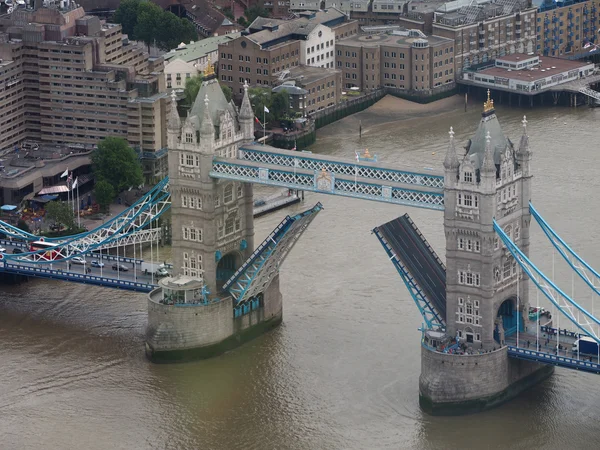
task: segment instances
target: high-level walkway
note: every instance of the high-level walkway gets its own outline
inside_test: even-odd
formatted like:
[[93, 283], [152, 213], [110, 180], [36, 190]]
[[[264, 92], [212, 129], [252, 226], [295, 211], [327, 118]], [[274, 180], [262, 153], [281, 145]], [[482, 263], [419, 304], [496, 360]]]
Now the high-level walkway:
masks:
[[378, 227], [373, 230], [380, 240], [412, 294], [420, 309], [428, 309], [438, 326], [444, 326], [446, 315], [446, 268], [409, 216], [406, 214]]

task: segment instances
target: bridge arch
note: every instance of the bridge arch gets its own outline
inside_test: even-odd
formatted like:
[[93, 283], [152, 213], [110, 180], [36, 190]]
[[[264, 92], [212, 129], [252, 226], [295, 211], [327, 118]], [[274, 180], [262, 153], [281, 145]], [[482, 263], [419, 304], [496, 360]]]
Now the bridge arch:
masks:
[[217, 264], [216, 273], [216, 282], [218, 293], [223, 292], [222, 288], [225, 282], [234, 274], [244, 261], [243, 256], [239, 250], [234, 250], [227, 253], [220, 258]]
[[517, 330], [517, 322], [519, 326], [519, 331], [524, 331], [523, 317], [518, 318], [517, 301], [516, 295], [513, 295], [505, 299], [499, 306], [496, 315], [494, 330], [494, 338], [498, 343], [502, 344], [505, 339], [515, 334]]

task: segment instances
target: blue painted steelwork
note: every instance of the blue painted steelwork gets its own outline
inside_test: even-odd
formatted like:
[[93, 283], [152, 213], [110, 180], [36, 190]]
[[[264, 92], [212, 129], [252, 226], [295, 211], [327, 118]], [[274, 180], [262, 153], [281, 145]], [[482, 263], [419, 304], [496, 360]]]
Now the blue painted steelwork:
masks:
[[107, 277], [103, 277], [51, 269], [21, 265], [17, 264], [5, 263], [0, 270], [6, 273], [50, 279], [55, 279], [80, 283], [85, 284], [91, 284], [101, 286], [146, 293], [150, 292], [158, 286], [155, 285], [126, 280], [120, 280]]
[[600, 374], [600, 364], [587, 361], [578, 360], [573, 358], [546, 353], [528, 349], [525, 349], [508, 345], [508, 356], [513, 358], [537, 362], [591, 373]]
[[378, 228], [372, 230], [379, 240], [384, 248], [390, 259], [396, 268], [407, 288], [425, 322], [427, 329], [445, 329], [445, 318], [438, 312], [419, 285], [408, 269], [401, 260], [395, 253], [392, 247]]
[[321, 203], [317, 203], [314, 207], [293, 217], [287, 216], [275, 229], [256, 249], [248, 259], [223, 286], [223, 290], [228, 290], [234, 298], [236, 306], [253, 298], [265, 290], [278, 271], [281, 264], [295, 243], [316, 216], [322, 209]]
[[307, 191], [330, 194], [423, 208], [438, 210], [443, 210], [444, 193], [442, 189], [422, 187], [409, 188], [391, 183], [386, 185], [373, 182], [367, 182], [362, 179], [355, 179], [346, 175], [341, 176], [325, 171], [317, 172], [301, 169], [293, 170], [287, 169], [281, 170], [262, 167], [255, 165], [238, 163], [230, 161], [215, 160], [209, 176], [216, 178], [234, 180]]
[[311, 171], [319, 171], [324, 170], [333, 173], [337, 176], [344, 175], [376, 180], [388, 183], [398, 183], [443, 189], [444, 185], [444, 178], [442, 174], [426, 173], [419, 173], [414, 171], [389, 168], [369, 161], [374, 158], [358, 158], [366, 164], [359, 164], [327, 155], [304, 154], [289, 150], [277, 149], [265, 150], [264, 146], [257, 145], [241, 147], [238, 152], [238, 160], [249, 161], [268, 165], [283, 170], [287, 168], [305, 169]]
[[[597, 272], [585, 261], [576, 253], [572, 250], [568, 244], [554, 231], [533, 206], [530, 202], [529, 207], [531, 214], [550, 241], [563, 258], [569, 265], [590, 288], [598, 295], [600, 295], [600, 289], [595, 285], [594, 280], [590, 280], [585, 271], [587, 269], [595, 278], [600, 286], [600, 274]], [[580, 266], [578, 268], [571, 258], [574, 258]]]
[[[596, 333], [589, 321], [591, 321], [597, 325], [600, 325], [600, 321], [579, 305], [558, 287], [528, 259], [528, 258], [509, 238], [494, 219], [493, 225], [494, 229], [510, 252], [523, 270], [528, 274], [530, 278], [536, 286], [558, 309], [565, 316], [585, 334], [589, 336], [600, 344], [600, 338]], [[573, 307], [583, 314], [589, 320], [584, 323], [580, 323], [573, 313], [568, 308]], [[553, 296], [552, 292], [558, 294], [560, 298], [564, 299], [567, 304], [562, 307]]]
[[253, 311], [257, 310], [262, 307], [261, 300], [258, 298], [252, 298], [246, 302], [233, 307], [234, 318], [240, 317], [248, 314]]

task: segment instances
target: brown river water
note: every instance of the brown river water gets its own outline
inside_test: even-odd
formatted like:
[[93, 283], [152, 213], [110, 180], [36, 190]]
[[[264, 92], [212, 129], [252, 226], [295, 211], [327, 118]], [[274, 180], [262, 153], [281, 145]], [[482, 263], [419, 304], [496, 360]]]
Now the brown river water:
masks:
[[[146, 295], [74, 284], [37, 280], [18, 286], [0, 286], [0, 450], [53, 449], [155, 449], [250, 450], [291, 449], [585, 449], [597, 447], [600, 437], [600, 377], [562, 369], [522, 396], [492, 411], [467, 417], [429, 417], [418, 407], [418, 379], [420, 371], [420, 317], [415, 305], [371, 229], [407, 211], [443, 259], [444, 238], [441, 213], [353, 199], [307, 193], [305, 203], [256, 220], [256, 242], [265, 237], [285, 215], [320, 201], [326, 206], [290, 254], [281, 270], [281, 287], [284, 297], [284, 321], [281, 327], [229, 353], [210, 360], [178, 365], [153, 365], [145, 359], [143, 348], [146, 313]], [[508, 109], [500, 106], [496, 109], [505, 134], [518, 144], [523, 114], [527, 114], [534, 169], [533, 202], [544, 217], [592, 266], [599, 267], [598, 212], [600, 132], [596, 127], [600, 110], [583, 108]], [[354, 158], [354, 151], [366, 148], [389, 165], [440, 169], [452, 125], [461, 144], [475, 132], [482, 108], [475, 103], [464, 113], [460, 98], [411, 110], [406, 102], [387, 98], [373, 108], [321, 129], [311, 151]], [[552, 248], [536, 225], [532, 229], [532, 258], [547, 274], [552, 272]], [[556, 257], [557, 280], [570, 293], [571, 275]], [[575, 283], [580, 302], [591, 309], [594, 300], [581, 284]], [[363, 136], [359, 142], [358, 121], [362, 121]], [[270, 192], [257, 187], [257, 196]]]

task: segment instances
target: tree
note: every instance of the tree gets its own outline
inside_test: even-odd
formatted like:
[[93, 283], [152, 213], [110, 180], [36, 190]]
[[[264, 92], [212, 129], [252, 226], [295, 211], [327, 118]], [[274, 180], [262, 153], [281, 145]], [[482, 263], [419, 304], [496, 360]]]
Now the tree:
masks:
[[93, 171], [97, 182], [107, 181], [114, 189], [116, 194], [132, 186], [140, 186], [143, 182], [142, 168], [138, 158], [135, 152], [123, 138], [107, 137], [100, 142], [97, 149], [92, 154], [92, 163]]
[[104, 212], [108, 211], [110, 205], [114, 199], [115, 195], [115, 192], [112, 185], [108, 182], [104, 180], [95, 183], [94, 193], [96, 201]]
[[278, 92], [271, 95], [271, 106], [270, 110], [276, 120], [281, 120], [288, 117], [290, 108], [289, 95], [287, 92]]
[[256, 18], [261, 17], [269, 17], [269, 12], [265, 9], [259, 6], [260, 5], [257, 5], [245, 10], [244, 14], [249, 24], [253, 22]]
[[134, 0], [123, 0], [120, 4], [113, 17], [114, 21], [121, 24], [124, 32], [132, 39], [142, 41], [149, 46], [153, 44], [164, 50], [174, 49], [180, 42], [187, 42], [198, 39], [198, 34], [192, 22], [185, 18], [180, 18], [173, 14], [163, 10], [156, 4], [148, 1]]
[[197, 96], [203, 80], [203, 74], [199, 74], [187, 80], [185, 86], [184, 91], [185, 105], [191, 107], [193, 104]]
[[24, 219], [19, 219], [17, 223], [17, 228], [18, 228], [26, 232], [30, 232], [30, 228]]
[[47, 204], [45, 208], [46, 212], [46, 217], [52, 220], [56, 223], [64, 225], [68, 229], [72, 229], [75, 223], [74, 220], [74, 216], [72, 207], [67, 203], [59, 201], [52, 201]]
[[231, 102], [232, 96], [232, 90], [229, 86], [222, 84], [220, 84], [222, 91], [225, 96], [228, 103]]
[[113, 18], [113, 21], [122, 25], [122, 29], [123, 33], [128, 35], [131, 38], [133, 38], [133, 34], [134, 28], [137, 23], [138, 8], [141, 0], [124, 0], [120, 2], [118, 9], [117, 9]]
[[[273, 112], [271, 109], [271, 90], [267, 88], [250, 88], [248, 91], [249, 98], [255, 115], [260, 121], [270, 122], [274, 119]], [[264, 107], [266, 106], [268, 110], [269, 108], [269, 113], [265, 113]]]

